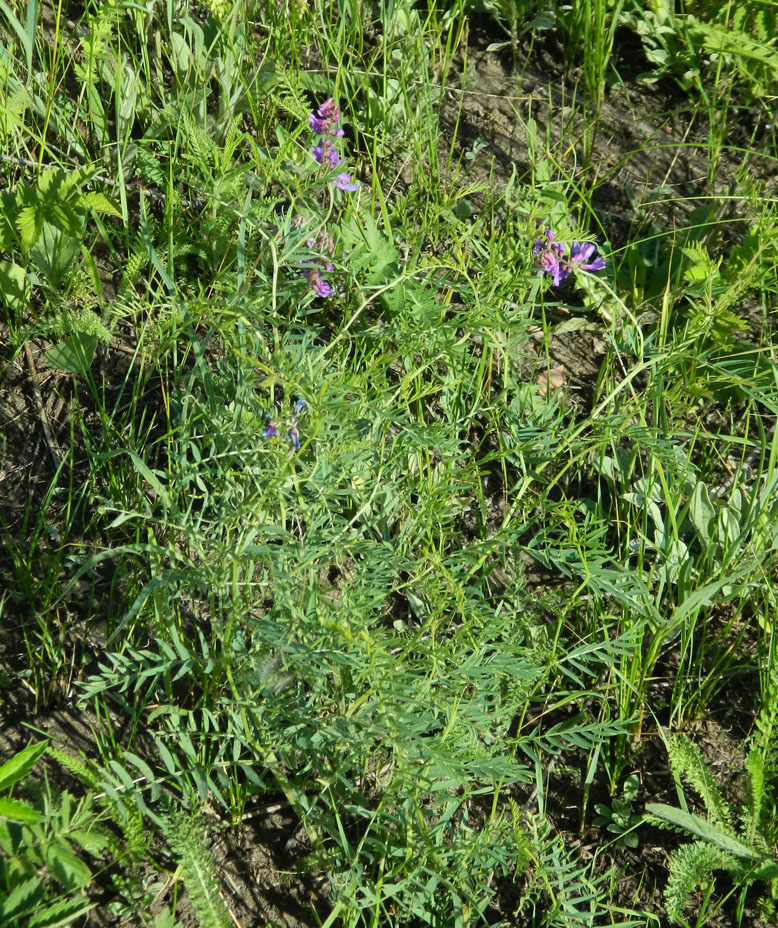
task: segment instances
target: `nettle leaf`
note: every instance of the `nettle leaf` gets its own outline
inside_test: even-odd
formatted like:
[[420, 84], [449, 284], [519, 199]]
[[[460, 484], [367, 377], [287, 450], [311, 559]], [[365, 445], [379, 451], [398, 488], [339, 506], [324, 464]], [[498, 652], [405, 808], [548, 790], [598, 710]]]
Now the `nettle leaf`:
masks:
[[62, 232], [60, 228], [48, 221], [44, 221], [42, 231], [30, 251], [30, 259], [40, 273], [45, 284], [54, 289], [58, 289], [62, 284], [63, 280], [67, 279], [72, 271], [74, 260], [79, 250], [80, 244], [79, 240]]
[[74, 829], [68, 832], [69, 839], [79, 846], [82, 850], [97, 857], [104, 850], [111, 845], [111, 840], [107, 835], [95, 830]]
[[72, 204], [64, 202], [56, 201], [44, 204], [44, 219], [55, 227], [75, 239], [80, 239], [83, 234], [83, 213], [76, 210]]
[[26, 928], [57, 928], [71, 924], [96, 906], [80, 895], [75, 898], [62, 900], [35, 912], [26, 923]]
[[10, 247], [16, 238], [16, 218], [18, 214], [18, 206], [17, 199], [15, 195], [6, 191], [0, 194], [0, 251], [8, 251]]
[[64, 841], [50, 843], [42, 848], [42, 854], [51, 874], [65, 886], [71, 889], [79, 889], [86, 885], [92, 878], [91, 869], [74, 852]]
[[13, 918], [17, 918], [37, 907], [43, 899], [45, 894], [45, 889], [42, 877], [34, 876], [15, 886], [0, 906], [0, 924], [6, 925]]

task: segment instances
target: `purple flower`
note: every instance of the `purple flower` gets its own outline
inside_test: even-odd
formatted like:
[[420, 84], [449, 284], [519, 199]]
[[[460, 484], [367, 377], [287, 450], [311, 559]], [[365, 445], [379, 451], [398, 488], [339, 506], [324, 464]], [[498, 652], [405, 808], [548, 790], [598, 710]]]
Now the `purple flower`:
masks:
[[[311, 287], [317, 295], [326, 298], [333, 295], [334, 290], [326, 279], [322, 276], [323, 272], [331, 272], [335, 270], [335, 266], [328, 258], [335, 255], [335, 243], [331, 234], [325, 230], [320, 230], [317, 234], [306, 241], [306, 245], [310, 250], [318, 252], [313, 259], [301, 262], [305, 277]], [[294, 220], [296, 226], [302, 225], [306, 221], [303, 217], [299, 217]]]
[[351, 175], [347, 173], [342, 173], [338, 175], [338, 179], [334, 181], [334, 186], [339, 189], [346, 192], [355, 192], [359, 187], [359, 182], [352, 182]]
[[306, 403], [302, 398], [298, 398], [295, 404], [295, 412], [290, 421], [290, 428], [286, 434], [295, 450], [300, 450], [301, 444], [297, 427], [297, 422], [300, 415], [306, 407]]
[[[293, 449], [299, 451], [301, 447], [301, 441], [297, 425], [299, 416], [306, 409], [307, 405], [303, 398], [298, 398], [295, 403], [294, 408], [294, 413], [289, 419], [289, 428], [286, 434]], [[266, 438], [275, 438], [279, 436], [279, 428], [273, 420], [270, 411], [264, 414], [268, 424], [261, 434]], [[275, 413], [278, 413], [278, 407], [273, 407]]]
[[606, 263], [602, 257], [598, 257], [593, 261], [589, 261], [597, 249], [593, 243], [580, 243], [576, 241], [572, 245], [569, 258], [565, 257], [566, 245], [560, 242], [556, 242], [553, 231], [547, 228], [545, 240], [541, 239], [536, 240], [533, 249], [536, 269], [552, 277], [553, 284], [556, 288], [576, 270], [595, 271], [604, 269]]
[[338, 166], [341, 163], [342, 159], [336, 150], [332, 147], [332, 143], [331, 139], [323, 137], [319, 139], [319, 144], [312, 147], [311, 151], [315, 159], [318, 163], [322, 164], [326, 159], [333, 168]]
[[330, 284], [321, 276], [321, 271], [317, 268], [309, 267], [302, 270], [310, 286], [318, 296], [325, 298], [332, 296], [334, 291]]
[[591, 243], [584, 243], [580, 244], [576, 241], [572, 245], [570, 257], [570, 263], [585, 271], [597, 271], [605, 268], [605, 260], [600, 256], [590, 263], [585, 263], [596, 252], [596, 246]]
[[533, 250], [535, 257], [535, 266], [542, 272], [552, 276], [554, 286], [559, 286], [562, 280], [570, 276], [570, 270], [563, 265], [565, 247], [563, 243], [556, 243], [554, 234], [549, 228], [546, 232], [546, 242], [540, 239], [536, 240]]
[[316, 113], [309, 116], [309, 122], [316, 132], [321, 132], [313, 124], [318, 121], [322, 121], [334, 124], [338, 122], [340, 118], [340, 112], [339, 108], [335, 102], [334, 98], [328, 98], [325, 102], [320, 105]]

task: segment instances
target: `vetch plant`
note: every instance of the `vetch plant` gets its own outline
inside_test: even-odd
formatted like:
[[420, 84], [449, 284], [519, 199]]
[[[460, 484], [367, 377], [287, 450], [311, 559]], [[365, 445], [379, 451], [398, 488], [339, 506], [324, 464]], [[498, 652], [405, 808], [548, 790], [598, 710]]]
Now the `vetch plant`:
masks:
[[43, 787], [31, 781], [31, 772], [47, 747], [45, 742], [29, 744], [0, 767], [0, 924], [9, 928], [21, 928], [25, 925], [64, 926], [82, 919], [94, 905], [85, 893], [92, 883], [94, 875], [91, 866], [84, 861], [85, 856], [100, 858], [111, 842], [99, 821], [92, 794], [78, 800], [66, 790], [57, 796], [48, 784]]

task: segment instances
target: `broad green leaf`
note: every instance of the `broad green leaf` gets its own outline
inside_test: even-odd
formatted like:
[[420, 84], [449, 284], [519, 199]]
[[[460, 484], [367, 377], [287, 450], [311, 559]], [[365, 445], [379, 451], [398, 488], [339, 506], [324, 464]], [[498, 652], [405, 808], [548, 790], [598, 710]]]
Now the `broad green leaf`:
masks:
[[83, 213], [75, 209], [72, 203], [67, 202], [55, 201], [45, 203], [45, 220], [71, 237], [80, 241], [83, 235]]
[[741, 529], [739, 521], [735, 513], [730, 508], [725, 508], [721, 511], [719, 524], [717, 525], [719, 540], [722, 544], [727, 544], [732, 545], [736, 541], [740, 534]]
[[716, 509], [710, 498], [707, 487], [702, 481], [698, 481], [692, 493], [689, 511], [690, 520], [704, 542], [710, 542], [713, 531], [712, 525], [716, 517]]
[[80, 247], [80, 238], [75, 238], [65, 233], [56, 225], [48, 221], [44, 221], [40, 233], [29, 252], [31, 261], [42, 277], [44, 285], [52, 289], [59, 290], [72, 273], [75, 259]]
[[176, 928], [176, 922], [174, 916], [167, 907], [164, 910], [156, 915], [152, 924], [152, 928]]
[[5, 191], [0, 191], [0, 251], [8, 251], [13, 243], [16, 241], [16, 219], [18, 212], [19, 206], [16, 195]]
[[74, 852], [64, 841], [57, 841], [46, 845], [41, 848], [44, 859], [52, 875], [65, 886], [71, 889], [79, 889], [86, 885], [92, 878], [91, 869]]
[[29, 300], [29, 293], [24, 268], [13, 262], [5, 261], [0, 261], [0, 293], [6, 308], [16, 313], [22, 312], [27, 308]]
[[556, 16], [553, 12], [546, 10], [538, 13], [529, 24], [530, 28], [538, 30], [546, 30], [554, 28], [556, 24]]
[[45, 742], [40, 742], [29, 745], [0, 767], [0, 790], [6, 790], [24, 778], [30, 771], [39, 758], [44, 752], [47, 746]]
[[16, 226], [20, 239], [23, 252], [29, 252], [39, 237], [42, 227], [42, 218], [39, 213], [38, 209], [34, 206], [25, 206], [18, 213], [16, 219]]
[[98, 340], [96, 335], [75, 332], [62, 342], [54, 346], [46, 352], [46, 360], [51, 367], [77, 374], [83, 374], [88, 371], [94, 358]]
[[96, 856], [111, 843], [111, 839], [106, 835], [101, 832], [93, 830], [73, 829], [68, 832], [68, 838], [75, 844], [83, 850], [91, 854]]
[[100, 191], [92, 191], [84, 193], [83, 197], [84, 203], [99, 213], [110, 215], [119, 218], [122, 216], [120, 205], [117, 201]]

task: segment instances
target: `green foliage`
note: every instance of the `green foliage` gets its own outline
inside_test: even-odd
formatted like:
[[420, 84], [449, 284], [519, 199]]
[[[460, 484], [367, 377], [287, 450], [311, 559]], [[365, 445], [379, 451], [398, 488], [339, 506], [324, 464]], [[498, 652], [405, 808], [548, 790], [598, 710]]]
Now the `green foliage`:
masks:
[[675, 11], [673, 5], [665, 2], [645, 4], [633, 3], [632, 8], [623, 15], [623, 22], [640, 35], [647, 58], [656, 68], [644, 76], [643, 80], [653, 82], [671, 73], [684, 89], [701, 89], [710, 73], [723, 71], [731, 75], [747, 102], [760, 98], [769, 86], [778, 64], [778, 52], [776, 48], [776, 12], [773, 4], [764, 0], [748, 0], [744, 3], [726, 4], [703, 2], [688, 4], [684, 13]]
[[664, 895], [665, 905], [668, 915], [678, 923], [683, 924], [689, 899], [703, 881], [705, 892], [703, 910], [707, 915], [707, 905], [713, 887], [709, 877], [713, 870], [733, 866], [736, 860], [712, 844], [702, 841], [695, 841], [680, 848], [672, 855], [669, 875]]
[[641, 820], [640, 816], [632, 812], [632, 804], [639, 788], [639, 779], [637, 775], [633, 774], [625, 780], [621, 798], [614, 797], [610, 806], [603, 804], [595, 804], [595, 809], [598, 814], [593, 823], [599, 826], [615, 836], [616, 843], [630, 848], [637, 848], [639, 841], [638, 837], [634, 830]]
[[[709, 117], [707, 172], [712, 176], [731, 105], [762, 104], [775, 63], [775, 9], [761, 2], [733, 5], [687, 4], [685, 17], [667, 3], [394, 2], [87, 4], [75, 30], [54, 12], [2, 2], [0, 134], [9, 152], [0, 220], [0, 286], [13, 339], [48, 337], [47, 364], [77, 376], [50, 378], [67, 402], [72, 450], [39, 503], [33, 495], [22, 519], [3, 523], [5, 603], [24, 610], [25, 680], [47, 704], [67, 682], [98, 712], [92, 763], [49, 749], [49, 758], [80, 781], [81, 800], [33, 781], [36, 746], [0, 768], [3, 913], [12, 925], [78, 922], [97, 898], [104, 919], [173, 926], [181, 887], [203, 925], [230, 924], [211, 844], [219, 828], [238, 827], [255, 801], [281, 802], [307, 837], [308, 854], [294, 866], [326, 874], [327, 925], [417, 926], [646, 924], [650, 916], [628, 911], [602, 856], [585, 861], [550, 808], [551, 798], [588, 793], [605, 762], [614, 799], [594, 807], [613, 854], [636, 847], [635, 779], [622, 781], [646, 717], [669, 713], [671, 726], [698, 712], [741, 665], [743, 635], [758, 635], [760, 713], [747, 757], [742, 802], [726, 802], [711, 772], [688, 742], [670, 740], [671, 767], [702, 799], [707, 815], [650, 804], [658, 819], [693, 837], [671, 859], [666, 910], [682, 920], [690, 893], [703, 885], [703, 915], [721, 906], [712, 872], [727, 869], [740, 892], [760, 882], [775, 892], [778, 679], [770, 655], [778, 529], [775, 358], [767, 316], [778, 290], [776, 210], [755, 180], [714, 186], [677, 227], [666, 218], [669, 185], [632, 204], [635, 224], [602, 247], [608, 269], [560, 290], [533, 267], [532, 242], [549, 226], [568, 244], [620, 225], [596, 213], [587, 178], [619, 23], [638, 30], [657, 76], [672, 75]], [[464, 175], [469, 163], [503, 151], [472, 136], [463, 99], [482, 88], [456, 85], [458, 48], [475, 8], [497, 19], [517, 56], [520, 39], [559, 41], [566, 72], [548, 91], [582, 139], [527, 116], [527, 175], [516, 165], [508, 187]], [[343, 110], [342, 169], [361, 179], [359, 191], [342, 192], [312, 155], [311, 110], [331, 96]], [[590, 371], [565, 370], [563, 389], [549, 389], [556, 351], [579, 336]], [[671, 640], [679, 660], [670, 691], [657, 686]], [[744, 167], [771, 151], [756, 126]], [[440, 118], [455, 111], [459, 136], [442, 139]], [[332, 295], [316, 293], [311, 271], [326, 268]], [[565, 166], [580, 147], [585, 165]]]
[[80, 169], [67, 173], [54, 167], [42, 171], [35, 186], [21, 182], [14, 193], [2, 193], [2, 217], [0, 221], [0, 250], [13, 254], [14, 260], [1, 262], [0, 278], [6, 280], [5, 302], [9, 324], [21, 320], [30, 307], [36, 289], [45, 296], [53, 315], [41, 319], [41, 328], [65, 337], [49, 354], [49, 362], [54, 366], [76, 373], [88, 372], [99, 340], [110, 341], [110, 331], [92, 309], [103, 302], [102, 285], [95, 262], [85, 243], [88, 216], [121, 216], [118, 205], [103, 192], [82, 190], [95, 173], [92, 169]]
[[219, 884], [212, 855], [206, 843], [207, 837], [205, 829], [196, 815], [183, 811], [171, 813], [165, 820], [167, 840], [175, 856], [183, 877], [189, 899], [203, 928], [227, 928], [233, 924], [219, 890]]
[[[729, 808], [710, 770], [698, 749], [680, 735], [666, 742], [674, 774], [684, 780], [698, 793], [704, 804], [707, 817], [702, 818], [687, 811], [658, 803], [647, 803], [646, 810], [656, 824], [670, 826], [701, 839], [682, 846], [672, 855], [669, 880], [665, 892], [665, 902], [668, 913], [676, 922], [684, 923], [684, 914], [690, 895], [702, 884], [707, 887], [703, 911], [707, 908], [715, 891], [713, 871], [720, 869], [728, 871], [741, 891], [738, 909], [738, 925], [742, 918], [746, 889], [754, 883], [766, 882], [770, 895], [763, 898], [763, 906], [773, 912], [778, 886], [778, 863], [774, 851], [775, 828], [773, 815], [774, 797], [766, 788], [778, 778], [778, 765], [765, 766], [765, 742], [757, 735], [748, 754], [745, 767], [747, 799], [739, 814], [741, 829], [736, 828], [735, 815]], [[759, 732], [770, 728], [769, 720], [774, 714], [774, 695], [769, 695], [760, 712]]]
[[[30, 775], [37, 761], [46, 750], [45, 742], [29, 745], [0, 767], [0, 791], [9, 793], [8, 798], [0, 798], [0, 888], [3, 898], [0, 904], [0, 922], [9, 928], [38, 927], [73, 924], [94, 907], [84, 892], [93, 879], [93, 871], [83, 860], [84, 855], [101, 857], [109, 842], [94, 810], [91, 796], [78, 801], [67, 790], [56, 796], [49, 789], [41, 790], [34, 785]], [[31, 794], [35, 799], [9, 798], [15, 786], [21, 792]]]

